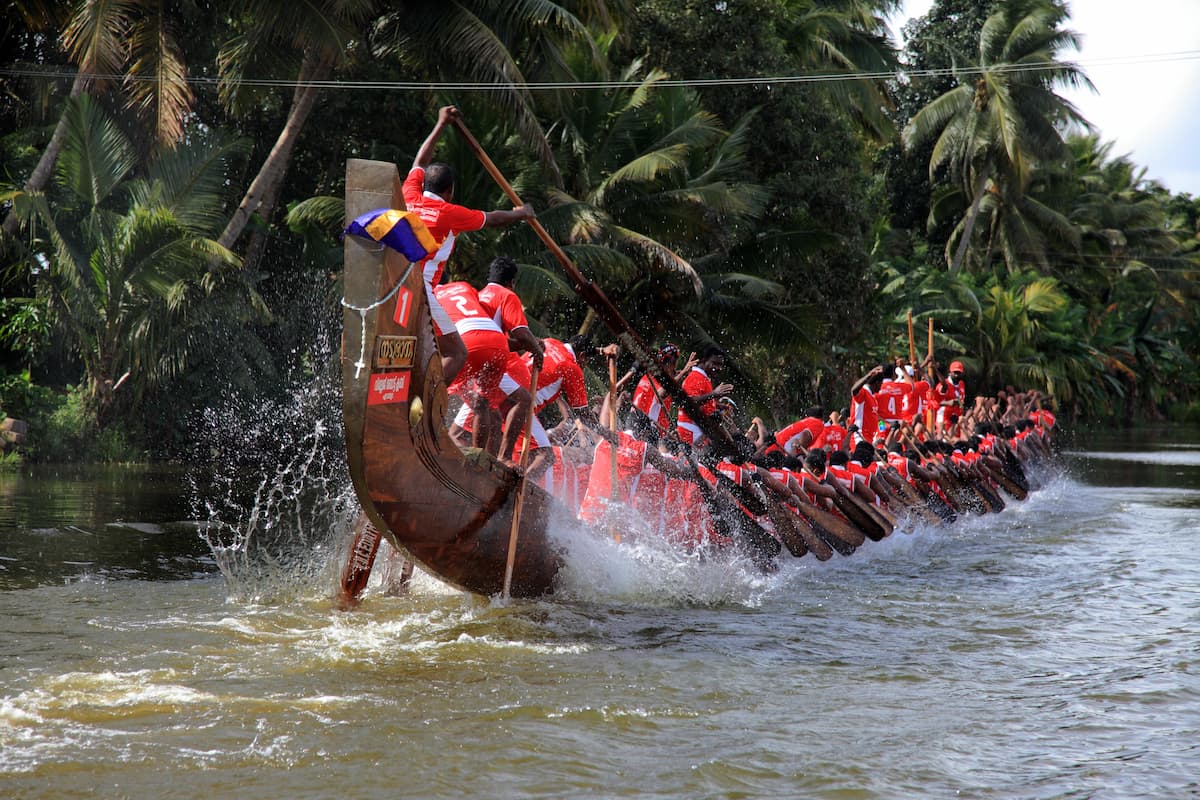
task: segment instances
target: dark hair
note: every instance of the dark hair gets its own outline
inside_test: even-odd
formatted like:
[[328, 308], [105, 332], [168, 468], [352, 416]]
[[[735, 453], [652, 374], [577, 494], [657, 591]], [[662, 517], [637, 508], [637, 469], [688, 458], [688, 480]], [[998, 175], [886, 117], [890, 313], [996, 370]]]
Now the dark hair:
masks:
[[441, 195], [453, 188], [455, 181], [453, 170], [448, 164], [437, 162], [426, 166], [423, 186], [424, 190]]
[[784, 458], [782, 451], [770, 451], [762, 454], [753, 459], [754, 463], [761, 465], [769, 469], [777, 469], [783, 466]]
[[699, 360], [703, 361], [715, 356], [719, 356], [723, 358], [726, 356], [725, 352], [718, 346], [714, 344], [709, 344], [702, 349], [699, 356]]
[[576, 360], [579, 362], [586, 361], [594, 355], [594, 348], [592, 338], [585, 334], [577, 334], [569, 338], [567, 343], [575, 353]]
[[812, 406], [805, 411], [806, 417], [810, 417], [820, 419], [824, 419], [824, 409], [820, 406]]
[[811, 449], [808, 453], [804, 460], [804, 464], [815, 471], [823, 470], [826, 465], [826, 455], [824, 450], [820, 449]]
[[842, 450], [837, 450], [829, 453], [829, 463], [834, 466], [843, 466], [847, 464], [849, 460], [848, 454]]
[[853, 455], [855, 460], [868, 463], [874, 460], [875, 450], [871, 443], [865, 441], [861, 441], [854, 447]]
[[657, 445], [659, 437], [657, 424], [649, 419], [646, 414], [633, 405], [626, 414], [625, 421], [630, 431], [634, 437], [651, 445]]
[[[788, 455], [783, 458], [781, 463], [783, 468], [792, 471], [797, 471], [803, 468], [804, 461], [797, 457]], [[824, 458], [822, 454], [821, 459], [823, 465]], [[821, 452], [823, 455], [823, 449]]]
[[518, 265], [513, 259], [507, 256], [499, 256], [493, 260], [489, 266], [488, 281], [494, 283], [507, 287], [511, 286], [518, 270]]

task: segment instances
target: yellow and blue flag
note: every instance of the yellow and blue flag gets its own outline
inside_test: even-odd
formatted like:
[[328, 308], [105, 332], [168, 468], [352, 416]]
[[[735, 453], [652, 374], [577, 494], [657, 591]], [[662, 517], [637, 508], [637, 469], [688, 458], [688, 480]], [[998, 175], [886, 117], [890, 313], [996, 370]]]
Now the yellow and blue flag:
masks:
[[389, 247], [401, 253], [410, 261], [415, 262], [423, 259], [438, 248], [438, 244], [418, 215], [408, 211], [386, 208], [381, 208], [364, 213], [358, 217], [345, 229], [345, 233], [369, 239]]

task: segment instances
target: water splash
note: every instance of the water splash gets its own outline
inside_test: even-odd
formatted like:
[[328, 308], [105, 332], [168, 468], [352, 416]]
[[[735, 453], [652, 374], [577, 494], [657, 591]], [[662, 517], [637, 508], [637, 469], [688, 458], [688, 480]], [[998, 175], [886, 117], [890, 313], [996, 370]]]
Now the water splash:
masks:
[[232, 597], [243, 602], [272, 602], [330, 592], [338, 554], [346, 533], [359, 511], [345, 462], [340, 383], [335, 359], [329, 358], [313, 379], [297, 385], [286, 400], [265, 402], [256, 398], [231, 397], [223, 406], [205, 411], [198, 436], [211, 455], [210, 470], [195, 470], [190, 477], [196, 514], [204, 521], [200, 531], [228, 584]]

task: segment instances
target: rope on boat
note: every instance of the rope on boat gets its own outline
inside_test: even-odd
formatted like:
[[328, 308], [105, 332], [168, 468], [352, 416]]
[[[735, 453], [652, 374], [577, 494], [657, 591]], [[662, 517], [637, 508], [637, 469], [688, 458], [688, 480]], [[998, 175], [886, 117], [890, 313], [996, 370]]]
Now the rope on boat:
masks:
[[[360, 318], [360, 351], [358, 359], [354, 364], [356, 370], [354, 379], [358, 380], [365, 365], [366, 327], [366, 317], [367, 313], [376, 309], [386, 303], [396, 295], [400, 288], [407, 280], [413, 269], [414, 263], [410, 262], [407, 269], [386, 295], [367, 306], [361, 307], [353, 305], [347, 301], [345, 295], [341, 300], [341, 305], [345, 308], [356, 312]], [[381, 244], [380, 249], [384, 249]]]

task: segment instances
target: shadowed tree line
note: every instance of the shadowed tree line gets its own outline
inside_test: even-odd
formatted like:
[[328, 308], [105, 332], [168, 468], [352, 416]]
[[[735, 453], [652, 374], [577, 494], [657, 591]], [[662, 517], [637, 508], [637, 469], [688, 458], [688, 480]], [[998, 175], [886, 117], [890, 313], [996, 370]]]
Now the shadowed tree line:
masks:
[[[908, 311], [936, 321], [939, 356], [964, 359], [981, 391], [1012, 384], [1049, 390], [1067, 414], [1134, 420], [1195, 410], [1197, 318], [1200, 202], [1170, 193], [1104, 140], [1057, 92], [1088, 79], [1069, 58], [1078, 41], [1064, 3], [1049, 0], [941, 0], [906, 29], [907, 49], [898, 51], [883, 23], [895, 0], [645, 0], [283, 3], [271, 0], [202, 4], [188, 0], [53, 2], [6, 2], [0, 101], [4, 234], [0, 252], [0, 411], [33, 420], [44, 435], [33, 457], [176, 457], [188, 451], [195, 414], [229, 396], [279, 398], [299, 379], [316, 378], [338, 346], [343, 169], [348, 156], [392, 160], [405, 171], [441, 104], [453, 103], [547, 228], [647, 337], [695, 348], [713, 340], [731, 351], [740, 398], [778, 423], [816, 401], [836, 406], [865, 364], [908, 349], [901, 324]], [[491, 258], [505, 252], [522, 263], [518, 286], [539, 332], [567, 335], [597, 325], [531, 231], [492, 229], [462, 238], [451, 273], [480, 281]], [[450, 134], [437, 153], [458, 171], [456, 201], [491, 209], [507, 202], [458, 137]], [[365, 88], [361, 82], [429, 84], [454, 81], [496, 83], [494, 90]], [[542, 88], [547, 83], [617, 83], [611, 88]], [[679, 87], [671, 78], [708, 79], [708, 86]], [[824, 75], [820, 82], [780, 82], [795, 75]]]

